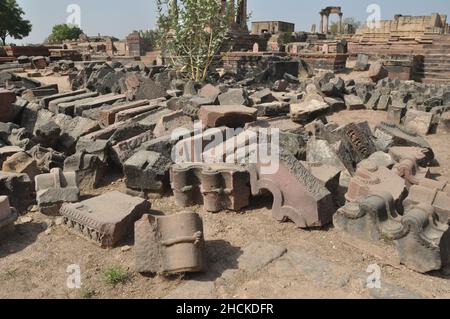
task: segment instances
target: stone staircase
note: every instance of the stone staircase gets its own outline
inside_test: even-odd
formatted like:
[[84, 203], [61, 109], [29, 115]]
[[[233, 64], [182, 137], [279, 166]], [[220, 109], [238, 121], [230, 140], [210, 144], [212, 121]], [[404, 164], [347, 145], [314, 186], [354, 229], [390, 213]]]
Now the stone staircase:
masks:
[[450, 35], [433, 36], [432, 44], [427, 44], [423, 45], [423, 51], [417, 64], [414, 74], [414, 80], [426, 83], [446, 83], [450, 84]]

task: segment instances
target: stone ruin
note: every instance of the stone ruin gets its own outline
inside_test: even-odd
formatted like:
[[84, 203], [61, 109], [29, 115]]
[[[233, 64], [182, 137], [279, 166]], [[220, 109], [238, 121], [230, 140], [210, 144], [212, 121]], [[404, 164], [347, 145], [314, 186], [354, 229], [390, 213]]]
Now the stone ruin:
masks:
[[[217, 213], [225, 210], [242, 211], [251, 208], [255, 200], [271, 194], [273, 219], [278, 222], [290, 222], [302, 229], [322, 229], [331, 224], [341, 233], [357, 240], [394, 247], [403, 265], [421, 274], [446, 268], [450, 263], [450, 187], [447, 181], [435, 179], [429, 168], [435, 164], [433, 151], [425, 136], [432, 134], [448, 134], [450, 130], [450, 87], [446, 81], [431, 84], [412, 81], [408, 75], [408, 65], [402, 59], [372, 62], [368, 54], [360, 53], [355, 71], [368, 71], [367, 81], [340, 78], [338, 71], [345, 68], [348, 57], [364, 46], [364, 31], [358, 48], [343, 33], [334, 38], [328, 34], [328, 16], [335, 13], [340, 16], [339, 32], [344, 33], [341, 8], [331, 6], [321, 11], [322, 21], [319, 34], [296, 34], [284, 52], [266, 52], [267, 41], [246, 31], [246, 1], [242, 1], [236, 17], [230, 23], [230, 31], [235, 37], [235, 49], [221, 57], [221, 72], [211, 72], [211, 83], [197, 83], [182, 78], [166, 65], [150, 65], [124, 59], [78, 61], [75, 54], [57, 58], [33, 54], [0, 66], [0, 237], [11, 233], [18, 214], [25, 215], [34, 204], [41, 213], [51, 216], [61, 216], [65, 227], [81, 237], [105, 248], [116, 247], [134, 232], [136, 272], [170, 274], [207, 271], [204, 229], [200, 215], [194, 212], [154, 216], [150, 209], [153, 196], [173, 196], [176, 205], [182, 210], [200, 206], [207, 213]], [[371, 110], [385, 113], [387, 120], [371, 128], [367, 121], [356, 121], [342, 125], [328, 121], [326, 116], [343, 110]], [[29, 76], [18, 76], [18, 67], [40, 72], [52, 71], [68, 77], [72, 91], [61, 93], [57, 85], [47, 85]], [[123, 189], [110, 191], [85, 199], [100, 187], [111, 172], [119, 172], [123, 178]], [[444, 17], [434, 16], [435, 25], [422, 31], [445, 37], [448, 32]], [[278, 160], [277, 170], [268, 172], [263, 152], [257, 146], [264, 143]], [[84, 56], [77, 44], [93, 50], [92, 42], [96, 42], [100, 51], [102, 39], [82, 36], [72, 49]], [[128, 36], [133, 54], [141, 55], [137, 33]], [[268, 134], [265, 143], [257, 140], [264, 132]], [[108, 39], [104, 51], [114, 51]], [[219, 142], [212, 147], [207, 142], [216, 138]], [[404, 41], [402, 32], [396, 41]], [[184, 159], [176, 162], [174, 155]]]

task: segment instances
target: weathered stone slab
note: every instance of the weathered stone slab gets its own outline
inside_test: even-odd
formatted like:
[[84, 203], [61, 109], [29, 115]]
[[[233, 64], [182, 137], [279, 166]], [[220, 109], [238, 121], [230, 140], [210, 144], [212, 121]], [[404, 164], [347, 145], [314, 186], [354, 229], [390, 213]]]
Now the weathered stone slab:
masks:
[[114, 247], [132, 231], [134, 222], [140, 218], [144, 214], [148, 213], [150, 209], [150, 203], [142, 198], [134, 197], [115, 191], [101, 195], [75, 204], [69, 203], [64, 204], [61, 208], [60, 213], [64, 217], [63, 222], [69, 229], [102, 247]]
[[365, 109], [365, 105], [363, 100], [359, 97], [355, 95], [344, 95], [344, 101], [347, 109], [350, 110], [354, 110]]
[[322, 100], [311, 99], [311, 100], [304, 101], [297, 103], [291, 104], [290, 111], [290, 116], [293, 121], [301, 124], [305, 124], [311, 121], [320, 116], [324, 115], [328, 113], [330, 109], [330, 107], [327, 103]]
[[151, 140], [154, 136], [151, 130], [137, 135], [130, 138], [117, 143], [117, 144], [112, 147], [113, 159], [117, 164], [122, 166], [125, 162], [127, 160], [136, 153], [143, 143]]
[[16, 95], [11, 91], [0, 88], [0, 122], [2, 122], [6, 123], [11, 121], [13, 112], [12, 111], [12, 105], [16, 100]]
[[50, 102], [55, 100], [62, 99], [67, 97], [71, 97], [87, 93], [87, 90], [85, 89], [80, 89], [82, 90], [78, 90], [60, 93], [48, 96], [43, 97], [40, 101], [39, 103], [41, 107], [46, 108], [48, 108]]
[[2, 171], [7, 172], [18, 173], [22, 173], [27, 174], [32, 181], [36, 175], [41, 174], [37, 166], [37, 163], [31, 156], [24, 152], [19, 152], [7, 158], [6, 162], [3, 162]]
[[128, 159], [123, 165], [123, 169], [125, 177], [125, 183], [127, 187], [136, 190], [144, 191], [161, 192], [165, 190], [169, 183], [169, 171], [172, 161], [159, 153], [148, 151], [139, 151]]
[[130, 119], [141, 114], [158, 110], [161, 106], [157, 104], [151, 103], [146, 105], [145, 105], [120, 111], [116, 113], [115, 118], [115, 122], [126, 121], [124, 120]]
[[116, 114], [122, 111], [139, 107], [145, 105], [149, 104], [149, 100], [141, 100], [139, 101], [135, 101], [115, 106], [106, 110], [102, 110], [99, 112], [100, 124], [101, 126], [106, 127], [115, 123], [116, 119]]
[[48, 110], [54, 113], [60, 113], [70, 115], [74, 115], [74, 108], [76, 103], [83, 101], [88, 101], [100, 95], [96, 92], [87, 92], [77, 95], [70, 96], [53, 100], [48, 103]]
[[33, 184], [29, 177], [25, 174], [11, 173], [0, 171], [0, 194], [8, 196], [10, 200], [11, 205], [16, 208], [19, 213], [26, 211], [30, 205], [32, 205], [35, 200], [33, 197]]
[[425, 204], [429, 205], [433, 207], [436, 214], [439, 216], [439, 220], [444, 223], [448, 223], [450, 220], [450, 195], [449, 193], [435, 188], [431, 188], [419, 185], [413, 185], [409, 190], [408, 197], [404, 200], [403, 205], [405, 208], [405, 210], [416, 205], [421, 204]]
[[414, 130], [418, 133], [423, 135], [427, 135], [430, 132], [431, 126], [433, 119], [433, 114], [431, 113], [414, 110], [409, 110], [407, 111], [405, 116], [404, 123], [406, 127]]
[[96, 188], [105, 174], [107, 168], [107, 164], [101, 161], [99, 157], [95, 155], [82, 152], [73, 155], [65, 159], [64, 164], [64, 172], [75, 172], [77, 184], [81, 190], [88, 191]]
[[76, 176], [74, 172], [65, 172], [64, 174], [60, 168], [54, 168], [47, 174], [42, 174], [35, 177], [36, 199], [41, 212], [48, 215], [57, 215], [61, 206], [64, 202], [78, 202], [80, 191], [78, 187]]
[[143, 273], [155, 273], [167, 275], [179, 273], [192, 272], [200, 272], [205, 269], [204, 250], [204, 237], [202, 220], [198, 214], [187, 212], [167, 216], [160, 216], [154, 217], [150, 215], [144, 215], [135, 225], [135, 243], [136, 271]]
[[106, 104], [112, 104], [118, 101], [125, 100], [126, 96], [123, 94], [116, 94], [118, 95], [110, 94], [112, 95], [107, 94], [109, 95], [99, 96], [89, 101], [79, 103], [75, 103], [74, 110], [74, 114], [80, 116], [82, 115], [83, 111], [99, 107]]
[[243, 89], [229, 89], [228, 91], [219, 95], [218, 98], [220, 105], [248, 105], [248, 99], [247, 92]]

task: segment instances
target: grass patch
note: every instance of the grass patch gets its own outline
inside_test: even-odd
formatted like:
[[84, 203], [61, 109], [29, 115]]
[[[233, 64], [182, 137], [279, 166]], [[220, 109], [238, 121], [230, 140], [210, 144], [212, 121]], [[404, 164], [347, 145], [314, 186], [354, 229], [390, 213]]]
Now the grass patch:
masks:
[[129, 274], [126, 270], [119, 266], [112, 266], [105, 269], [104, 274], [104, 279], [107, 284], [115, 286], [118, 284], [122, 284], [126, 283], [129, 279]]
[[96, 294], [95, 290], [90, 288], [87, 288], [83, 287], [80, 292], [82, 300], [83, 299], [92, 299]]

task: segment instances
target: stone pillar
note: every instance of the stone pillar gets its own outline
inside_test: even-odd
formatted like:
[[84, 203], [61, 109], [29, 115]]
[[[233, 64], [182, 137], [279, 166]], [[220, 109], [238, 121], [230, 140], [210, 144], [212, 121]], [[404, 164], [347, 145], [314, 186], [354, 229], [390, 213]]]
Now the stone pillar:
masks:
[[329, 32], [329, 15], [325, 15], [325, 32], [323, 33], [328, 34]]
[[320, 30], [319, 28], [320, 33], [324, 33], [324, 28], [323, 21], [324, 23], [323, 19], [324, 17], [322, 13], [320, 13], [321, 20], [320, 21]]
[[339, 15], [338, 30], [338, 34], [342, 34], [343, 32], [343, 15], [341, 12]]
[[247, 0], [240, 0], [239, 3], [239, 13], [238, 11], [239, 19], [239, 24], [241, 29], [246, 31], [248, 30], [247, 19]]

